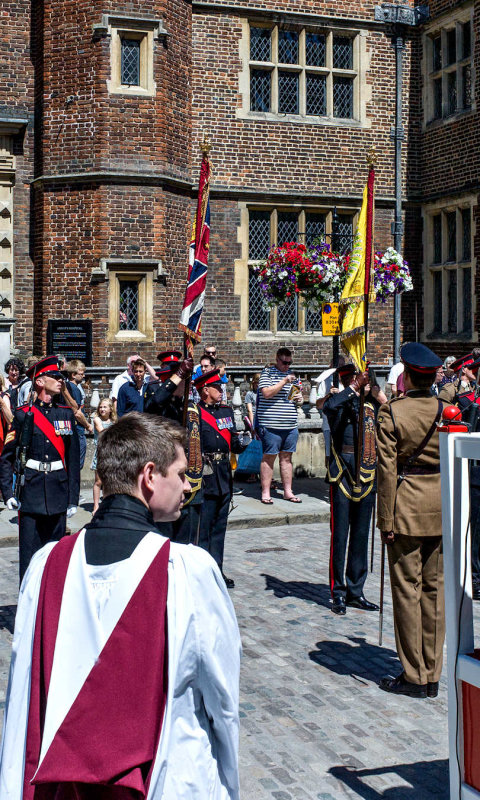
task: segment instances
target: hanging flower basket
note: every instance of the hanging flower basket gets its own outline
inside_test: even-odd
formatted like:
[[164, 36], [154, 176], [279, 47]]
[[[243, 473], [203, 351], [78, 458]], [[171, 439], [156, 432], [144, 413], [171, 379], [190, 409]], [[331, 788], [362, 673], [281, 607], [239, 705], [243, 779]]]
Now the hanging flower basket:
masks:
[[394, 248], [389, 247], [382, 256], [379, 252], [375, 254], [374, 283], [377, 303], [385, 303], [390, 297], [413, 289], [413, 283], [408, 264]]
[[[271, 309], [285, 302], [291, 297], [301, 293], [305, 306], [313, 311], [319, 311], [324, 303], [338, 302], [347, 279], [350, 260], [350, 254], [334, 253], [325, 242], [320, 242], [307, 249], [305, 245], [294, 242], [286, 242], [280, 246], [272, 247], [265, 262], [259, 262], [254, 268], [261, 287], [265, 309]], [[375, 253], [374, 276], [374, 285], [377, 302], [385, 303], [390, 296], [414, 289], [408, 265], [399, 253], [392, 248], [388, 248], [384, 254]]]
[[273, 308], [296, 294], [301, 293], [306, 307], [319, 311], [323, 302], [332, 302], [338, 300], [346, 280], [348, 265], [348, 256], [332, 253], [328, 245], [321, 243], [308, 249], [302, 244], [287, 241], [283, 245], [271, 248], [266, 261], [259, 263], [255, 268], [264, 300], [265, 309]]

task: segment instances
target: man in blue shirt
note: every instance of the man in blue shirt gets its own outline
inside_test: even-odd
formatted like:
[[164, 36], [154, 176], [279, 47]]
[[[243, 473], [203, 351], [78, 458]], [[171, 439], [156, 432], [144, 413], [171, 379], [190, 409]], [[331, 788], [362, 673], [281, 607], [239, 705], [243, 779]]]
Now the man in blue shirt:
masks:
[[119, 418], [127, 413], [133, 411], [144, 412], [144, 399], [146, 387], [145, 376], [146, 367], [143, 359], [137, 359], [132, 365], [133, 380], [122, 385], [118, 393], [117, 402], [117, 414]]

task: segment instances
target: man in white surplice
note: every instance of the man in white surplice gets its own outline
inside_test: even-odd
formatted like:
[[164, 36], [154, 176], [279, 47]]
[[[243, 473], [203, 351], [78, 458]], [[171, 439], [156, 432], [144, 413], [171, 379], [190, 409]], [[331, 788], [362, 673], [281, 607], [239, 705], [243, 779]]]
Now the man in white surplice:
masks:
[[[98, 785], [118, 786], [118, 798], [130, 795], [132, 788], [149, 800], [236, 800], [238, 796], [238, 710], [240, 639], [233, 606], [218, 568], [207, 552], [194, 546], [171, 543], [158, 532], [155, 522], [177, 520], [189, 484], [185, 477], [185, 432], [165, 418], [131, 413], [103, 432], [98, 444], [97, 465], [105, 497], [90, 524], [77, 535], [47, 545], [35, 554], [23, 581], [19, 597], [1, 751], [0, 796], [2, 800], [35, 800], [35, 788], [42, 784], [42, 798], [67, 797], [95, 798]], [[59, 786], [68, 790], [56, 795]]]

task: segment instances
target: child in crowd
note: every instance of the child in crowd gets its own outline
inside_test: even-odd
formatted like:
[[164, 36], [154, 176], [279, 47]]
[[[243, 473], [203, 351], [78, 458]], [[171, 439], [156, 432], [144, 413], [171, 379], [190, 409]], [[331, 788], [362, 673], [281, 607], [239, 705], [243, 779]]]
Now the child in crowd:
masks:
[[93, 488], [93, 515], [98, 510], [102, 485], [97, 469], [97, 445], [99, 436], [104, 430], [117, 421], [117, 415], [114, 406], [113, 400], [108, 398], [101, 399], [93, 418], [94, 434], [95, 450], [90, 469], [95, 470], [95, 480]]

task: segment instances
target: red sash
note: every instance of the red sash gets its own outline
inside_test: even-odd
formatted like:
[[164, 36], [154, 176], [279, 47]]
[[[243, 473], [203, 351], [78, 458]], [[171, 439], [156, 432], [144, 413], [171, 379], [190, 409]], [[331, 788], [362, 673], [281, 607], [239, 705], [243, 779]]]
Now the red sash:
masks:
[[65, 445], [62, 436], [57, 436], [54, 427], [44, 415], [36, 406], [32, 406], [32, 410], [34, 415], [34, 420], [35, 424], [42, 432], [54, 447], [57, 451], [62, 461], [64, 468], [65, 466]]
[[212, 414], [207, 411], [203, 407], [199, 406], [200, 410], [201, 418], [218, 432], [226, 442], [230, 451], [231, 447], [231, 441], [232, 437], [229, 429], [219, 429], [218, 426], [217, 420]]

